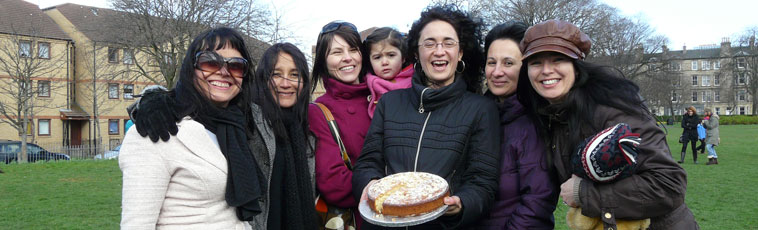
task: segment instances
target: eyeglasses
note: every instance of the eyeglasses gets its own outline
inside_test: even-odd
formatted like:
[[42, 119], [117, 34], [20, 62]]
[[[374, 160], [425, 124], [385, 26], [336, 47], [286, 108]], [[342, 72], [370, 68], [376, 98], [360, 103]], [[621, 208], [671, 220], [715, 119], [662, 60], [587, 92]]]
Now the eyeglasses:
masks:
[[451, 49], [457, 47], [458, 43], [459, 42], [451, 39], [449, 39], [441, 42], [436, 42], [431, 40], [427, 40], [420, 44], [419, 45], [427, 49], [434, 49], [439, 45], [443, 45], [441, 46], [445, 49]]
[[231, 76], [238, 78], [244, 78], [246, 73], [248, 69], [248, 62], [246, 59], [238, 57], [229, 58], [225, 58], [221, 57], [218, 53], [211, 51], [203, 51], [196, 53], [194, 67], [203, 71], [212, 72], [220, 71], [224, 66]]
[[281, 81], [281, 79], [283, 79], [293, 83], [297, 83], [300, 82], [300, 78], [298, 74], [287, 74], [277, 73], [273, 73], [272, 75], [272, 79], [275, 81]]
[[333, 32], [344, 26], [347, 27], [356, 32], [358, 32], [357, 27], [353, 24], [348, 22], [342, 21], [334, 21], [329, 23], [322, 27], [320, 34], [321, 35], [328, 33]]

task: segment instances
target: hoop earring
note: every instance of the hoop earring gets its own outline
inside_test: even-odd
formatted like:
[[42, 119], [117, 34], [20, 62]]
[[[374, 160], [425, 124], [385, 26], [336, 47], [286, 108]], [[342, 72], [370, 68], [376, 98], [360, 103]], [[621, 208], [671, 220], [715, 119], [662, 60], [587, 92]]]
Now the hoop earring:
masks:
[[466, 66], [465, 61], [462, 60], [460, 61], [463, 67], [459, 72], [458, 69], [457, 67], [456, 69], [456, 73], [463, 73], [461, 72], [465, 71]]

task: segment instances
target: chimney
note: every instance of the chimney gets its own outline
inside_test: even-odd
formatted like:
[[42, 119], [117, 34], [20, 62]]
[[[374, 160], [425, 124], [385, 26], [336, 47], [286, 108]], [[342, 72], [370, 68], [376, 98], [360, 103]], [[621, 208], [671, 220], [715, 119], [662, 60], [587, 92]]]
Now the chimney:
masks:
[[666, 45], [662, 45], [662, 52], [663, 54], [667, 54], [668, 50], [669, 51]]
[[730, 40], [728, 37], [724, 37], [722, 38], [720, 54], [723, 57], [729, 56], [730, 55], [730, 51], [731, 45]]
[[682, 50], [683, 54], [686, 54], [687, 50], [686, 43], [684, 46], [683, 44], [683, 49]]
[[749, 42], [749, 46], [751, 50], [754, 49], [755, 49], [755, 35], [754, 35], [750, 37]]

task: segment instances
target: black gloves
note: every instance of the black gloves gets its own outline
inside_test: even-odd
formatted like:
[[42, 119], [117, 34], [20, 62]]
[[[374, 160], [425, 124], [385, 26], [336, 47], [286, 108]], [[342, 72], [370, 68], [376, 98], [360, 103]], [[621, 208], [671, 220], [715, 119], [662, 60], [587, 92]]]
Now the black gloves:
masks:
[[141, 98], [126, 109], [130, 117], [136, 127], [139, 134], [144, 137], [148, 135], [152, 142], [157, 142], [159, 138], [164, 141], [168, 141], [171, 135], [176, 135], [178, 131], [176, 123], [184, 116], [177, 112], [176, 103], [171, 94], [167, 92], [165, 88], [159, 86], [155, 88], [151, 86], [143, 90], [141, 94]]

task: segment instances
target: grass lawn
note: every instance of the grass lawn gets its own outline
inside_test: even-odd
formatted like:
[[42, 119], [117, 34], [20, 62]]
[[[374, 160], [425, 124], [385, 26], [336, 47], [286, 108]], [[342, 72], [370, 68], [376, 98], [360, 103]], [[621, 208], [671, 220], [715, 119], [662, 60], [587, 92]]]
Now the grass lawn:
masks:
[[[120, 218], [121, 174], [116, 160], [80, 161], [66, 162], [0, 165], [5, 174], [0, 174], [0, 229], [117, 229]], [[689, 153], [683, 166], [688, 173], [688, 187], [686, 201], [702, 229], [758, 229], [758, 177], [754, 177], [758, 164], [758, 125], [720, 126], [722, 144], [716, 148], [719, 155], [719, 165], [706, 166], [707, 159], [704, 154], [698, 156], [700, 164], [692, 165], [692, 157]], [[675, 159], [679, 158], [681, 144], [677, 143], [682, 128], [668, 126], [668, 141]], [[559, 204], [555, 214], [557, 229], [566, 229], [565, 224], [566, 205]]]

